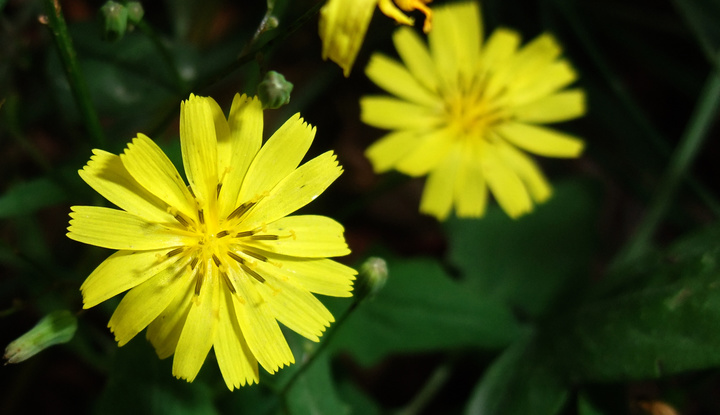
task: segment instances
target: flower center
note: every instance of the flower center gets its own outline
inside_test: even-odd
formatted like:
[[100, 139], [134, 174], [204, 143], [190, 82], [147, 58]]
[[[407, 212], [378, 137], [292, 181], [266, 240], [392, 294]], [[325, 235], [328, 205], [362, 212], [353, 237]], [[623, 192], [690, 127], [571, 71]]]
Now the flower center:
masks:
[[445, 114], [449, 127], [460, 133], [457, 136], [479, 138], [489, 140], [489, 132], [497, 125], [507, 120], [508, 116], [501, 102], [503, 94], [488, 95], [485, 85], [476, 82], [472, 86], [465, 88], [459, 88], [452, 94], [448, 94], [445, 98]]

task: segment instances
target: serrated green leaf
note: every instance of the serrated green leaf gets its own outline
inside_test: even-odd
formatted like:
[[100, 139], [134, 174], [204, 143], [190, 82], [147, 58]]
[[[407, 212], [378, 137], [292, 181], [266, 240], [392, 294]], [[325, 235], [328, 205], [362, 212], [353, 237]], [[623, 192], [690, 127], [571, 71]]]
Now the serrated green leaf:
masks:
[[553, 415], [559, 412], [567, 400], [568, 392], [567, 388], [560, 376], [554, 371], [547, 361], [540, 359], [531, 337], [517, 342], [506, 350], [488, 369], [472, 393], [465, 411], [465, 415], [499, 414], [508, 415]]
[[559, 295], [570, 286], [586, 282], [580, 277], [587, 273], [596, 239], [595, 222], [597, 215], [598, 198], [593, 185], [585, 181], [575, 181], [558, 184], [552, 198], [534, 212], [517, 220], [512, 220], [498, 208], [491, 209], [484, 218], [477, 220], [450, 220], [447, 227], [450, 248], [449, 260], [461, 270], [463, 284], [470, 289], [502, 301], [532, 316], [542, 315]]
[[333, 348], [348, 351], [363, 365], [371, 365], [389, 354], [419, 352], [474, 346], [490, 349], [504, 347], [520, 334], [521, 328], [508, 309], [494, 298], [475, 294], [465, 289], [449, 277], [437, 261], [426, 259], [405, 260], [386, 258], [389, 272], [386, 285], [374, 299], [360, 305], [354, 313], [339, 330], [333, 342]]

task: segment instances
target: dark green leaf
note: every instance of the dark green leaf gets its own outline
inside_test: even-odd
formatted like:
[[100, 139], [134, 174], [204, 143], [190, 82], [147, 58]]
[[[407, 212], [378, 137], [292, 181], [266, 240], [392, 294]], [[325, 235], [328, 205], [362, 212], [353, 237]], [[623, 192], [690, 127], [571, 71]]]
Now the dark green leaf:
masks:
[[614, 381], [632, 379], [656, 378], [666, 375], [720, 365], [720, 331], [720, 277], [720, 227], [715, 226], [700, 234], [692, 236], [680, 242], [652, 266], [650, 261], [642, 261], [646, 269], [635, 270], [639, 275], [634, 276], [632, 285], [611, 297], [593, 300], [574, 311], [565, 313], [551, 322], [538, 340], [570, 379], [581, 381]]
[[563, 406], [567, 398], [568, 391], [562, 380], [552, 369], [546, 360], [541, 359], [537, 352], [531, 339], [525, 339], [517, 342], [509, 348], [492, 364], [476, 387], [472, 394], [465, 412], [466, 415], [487, 414], [522, 415], [528, 414], [541, 415], [552, 415], [557, 413]]
[[389, 275], [386, 286], [374, 299], [362, 304], [339, 330], [337, 337], [332, 344], [335, 348], [349, 351], [361, 364], [370, 365], [389, 354], [426, 351], [474, 346], [489, 348], [503, 347], [511, 342], [522, 330], [507, 308], [491, 297], [474, 294], [452, 280], [436, 261], [427, 259], [405, 260], [387, 258]]
[[8, 189], [0, 198], [0, 218], [6, 218], [23, 215], [31, 214], [43, 208], [58, 204], [64, 202], [67, 198], [66, 192], [54, 181], [47, 178], [40, 178], [30, 181], [16, 184]]
[[326, 353], [322, 353], [313, 361], [311, 366], [301, 375], [289, 390], [287, 396], [288, 409], [292, 415], [342, 415], [350, 413], [349, 407], [341, 401], [337, 394], [330, 370], [330, 364]]
[[506, 302], [513, 307], [535, 316], [543, 313], [559, 295], [571, 285], [586, 282], [580, 277], [587, 274], [591, 254], [596, 240], [595, 223], [597, 212], [598, 198], [593, 186], [589, 182], [575, 181], [557, 185], [553, 197], [543, 205], [538, 206], [534, 212], [517, 220], [512, 220], [498, 208], [490, 209], [484, 218], [477, 220], [450, 220], [447, 226], [450, 246], [450, 261], [460, 268], [465, 286], [472, 290]]

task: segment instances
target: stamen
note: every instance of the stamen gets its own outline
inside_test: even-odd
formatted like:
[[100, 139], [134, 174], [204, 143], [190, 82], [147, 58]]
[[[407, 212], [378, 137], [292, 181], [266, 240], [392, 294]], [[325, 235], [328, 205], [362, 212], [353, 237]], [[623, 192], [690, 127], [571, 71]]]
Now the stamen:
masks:
[[229, 233], [227, 230], [224, 230], [219, 232], [215, 235], [216, 237], [217, 238], [221, 238], [230, 234]]
[[235, 288], [227, 273], [223, 272], [220, 272], [220, 274], [223, 280], [232, 294], [235, 294], [236, 292]]
[[255, 234], [255, 231], [242, 231], [244, 232], [240, 232], [234, 236], [237, 238], [241, 238], [251, 236]]
[[234, 218], [243, 216], [248, 210], [256, 204], [255, 202], [247, 202], [242, 204], [231, 213], [228, 217], [228, 219], [232, 219]]
[[195, 197], [196, 199], [196, 196], [193, 191], [192, 186], [188, 185], [187, 188], [194, 199]]
[[265, 283], [265, 279], [255, 271], [249, 268], [245, 263], [241, 263], [240, 265], [243, 270], [261, 283]]
[[243, 253], [247, 255], [257, 259], [264, 262], [267, 262], [267, 258], [260, 254], [250, 251], [246, 250], [242, 250]]
[[222, 187], [222, 183], [219, 183], [216, 188], [216, 198], [219, 197], [220, 192]]
[[179, 254], [184, 251], [184, 247], [179, 247], [177, 248], [172, 250], [167, 253], [166, 256], [169, 258]]
[[198, 212], [198, 219], [200, 224], [203, 225], [204, 225], [204, 211], [201, 209], [199, 209]]
[[252, 235], [251, 238], [253, 240], [278, 240], [280, 236], [276, 235]]
[[189, 223], [178, 211], [178, 213], [174, 215], [174, 217], [179, 223], [185, 227], [189, 227]]
[[200, 268], [196, 276], [195, 295], [198, 296], [200, 292], [204, 277], [204, 273], [202, 272], [202, 268]]
[[198, 256], [194, 257], [190, 265], [191, 269], [194, 270], [199, 260]]
[[212, 258], [217, 267], [219, 267], [221, 266], [221, 262], [219, 258], [214, 254], [213, 253]]
[[229, 257], [238, 262], [241, 264], [242, 264], [246, 261], [243, 258], [233, 252], [229, 252], [227, 253]]

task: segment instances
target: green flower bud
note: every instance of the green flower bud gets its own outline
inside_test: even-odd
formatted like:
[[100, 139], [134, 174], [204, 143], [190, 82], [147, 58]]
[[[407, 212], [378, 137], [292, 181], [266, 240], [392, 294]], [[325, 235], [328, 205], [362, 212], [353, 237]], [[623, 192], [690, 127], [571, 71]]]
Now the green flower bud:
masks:
[[128, 9], [123, 5], [114, 1], [109, 1], [100, 8], [100, 14], [102, 21], [104, 30], [103, 35], [106, 40], [114, 41], [123, 37], [127, 28], [128, 14]]
[[258, 84], [257, 94], [261, 101], [264, 109], [276, 109], [289, 103], [290, 99], [290, 95], [293, 88], [293, 84], [287, 81], [283, 75], [274, 71], [270, 71], [265, 74], [262, 82]]
[[12, 342], [6, 347], [4, 357], [7, 363], [18, 363], [26, 360], [43, 350], [53, 345], [58, 344], [65, 343], [71, 340], [77, 328], [77, 320], [73, 314], [66, 310], [52, 312], [42, 319], [29, 331]]
[[129, 1], [126, 5], [127, 10], [128, 14], [128, 19], [131, 23], [138, 24], [141, 20], [144, 15], [144, 9], [142, 5], [139, 1]]
[[386, 261], [378, 257], [370, 257], [361, 265], [354, 289], [354, 295], [358, 301], [365, 299], [372, 299], [385, 286], [388, 276], [388, 271]]

